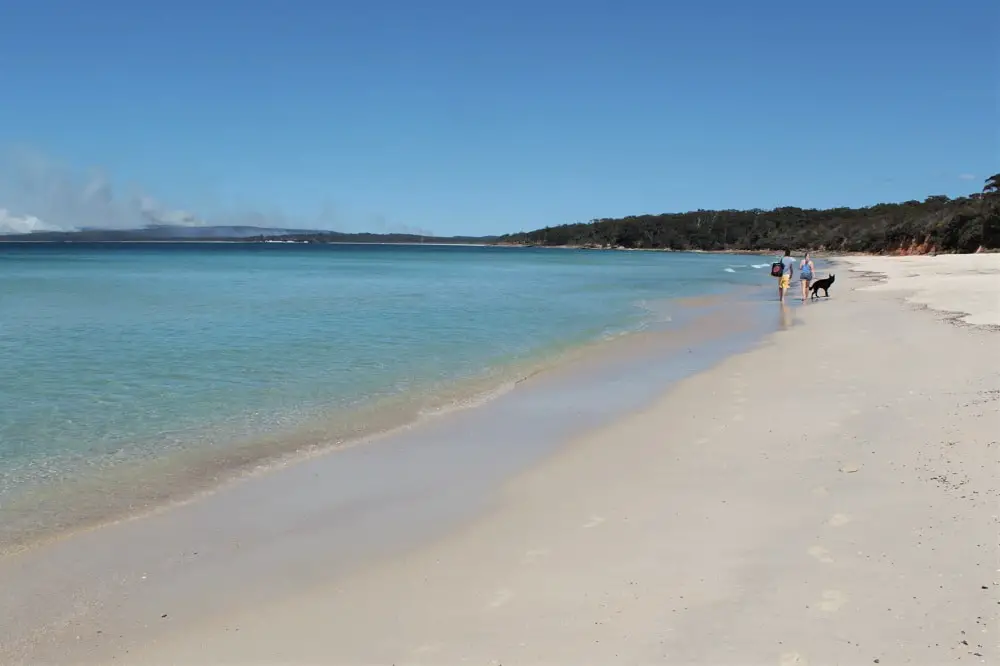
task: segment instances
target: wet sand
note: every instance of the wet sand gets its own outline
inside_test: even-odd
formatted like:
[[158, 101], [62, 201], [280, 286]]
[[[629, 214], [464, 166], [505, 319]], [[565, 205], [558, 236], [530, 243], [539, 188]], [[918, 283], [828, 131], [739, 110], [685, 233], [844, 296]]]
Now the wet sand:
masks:
[[317, 580], [338, 580], [375, 559], [394, 556], [442, 536], [482, 514], [504, 481], [549, 455], [567, 440], [609, 423], [654, 399], [675, 381], [706, 368], [725, 356], [748, 348], [776, 325], [773, 319], [761, 316], [766, 303], [714, 299], [663, 305], [663, 327], [592, 345], [480, 406], [441, 414], [347, 447], [286, 461], [186, 501], [152, 510], [140, 505], [132, 518], [71, 533], [0, 558], [0, 627], [0, 663], [93, 663], [153, 641], [181, 624], [200, 625], [209, 619], [313, 589]]
[[[169, 553], [173, 563], [153, 572], [119, 572], [128, 584], [111, 583], [99, 609], [67, 616], [62, 628], [20, 645], [30, 663], [283, 664], [798, 664], [989, 663], [996, 658], [1000, 579], [997, 542], [1000, 457], [1000, 342], [994, 329], [955, 324], [953, 316], [907, 303], [914, 293], [839, 265], [831, 299], [785, 309], [770, 303], [783, 329], [758, 346], [677, 383], [640, 412], [608, 420], [572, 406], [602, 404], [583, 393], [563, 392], [564, 405], [536, 405], [579, 423], [571, 441], [520, 471], [488, 459], [492, 475], [438, 472], [444, 456], [425, 455], [441, 434], [392, 453], [408, 456], [393, 484], [402, 494], [319, 511], [315, 498], [332, 499], [331, 484], [351, 482], [319, 460], [297, 467], [295, 474], [270, 474], [208, 504], [134, 523], [148, 526], [116, 541], [97, 531], [45, 570], [58, 579], [82, 576], [78, 556], [99, 557], [103, 548], [145, 548], [147, 553]], [[471, 462], [496, 447], [484, 422], [449, 420], [450, 426], [485, 444], [466, 450]], [[642, 363], [604, 383], [609, 403], [645, 377]], [[526, 399], [513, 411], [492, 413], [504, 425], [531, 414], [530, 393], [514, 392]], [[1000, 280], [993, 297], [961, 301], [979, 319], [1000, 299]], [[422, 521], [411, 511], [422, 502], [435, 503], [434, 515], [453, 512], [453, 521]], [[483, 485], [515, 474], [498, 495], [472, 493], [462, 484]], [[532, 436], [556, 439], [557, 430], [539, 433], [502, 429], [511, 447]], [[859, 262], [867, 273], [898, 271], [897, 258]], [[279, 531], [251, 528], [261, 511], [288, 523]], [[201, 533], [208, 550], [186, 551], [173, 537]], [[984, 271], [982, 264], [955, 257], [952, 272]], [[393, 542], [376, 556], [357, 544], [380, 539]], [[20, 580], [8, 561], [0, 570], [4, 589]], [[376, 447], [362, 447], [337, 455], [384, 456]], [[353, 552], [350, 575], [335, 575]], [[920, 287], [933, 296], [937, 283], [926, 279]], [[130, 623], [110, 610], [128, 606]], [[337, 520], [348, 521], [347, 531], [330, 531]], [[961, 309], [953, 298], [942, 310]], [[120, 564], [120, 552], [102, 553]]]

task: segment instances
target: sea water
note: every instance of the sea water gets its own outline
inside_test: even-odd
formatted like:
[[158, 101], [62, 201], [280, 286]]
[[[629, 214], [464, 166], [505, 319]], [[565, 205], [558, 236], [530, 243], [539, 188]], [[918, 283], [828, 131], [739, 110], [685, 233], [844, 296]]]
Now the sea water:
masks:
[[63, 504], [80, 502], [74, 492], [91, 482], [87, 515], [100, 518], [108, 492], [97, 490], [114, 483], [116, 504], [130, 506], [130, 491], [145, 504], [169, 495], [193, 477], [204, 486], [225, 471], [305, 448], [339, 444], [443, 410], [483, 400], [572, 349], [670, 323], [676, 300], [725, 293], [766, 282], [766, 265], [759, 256], [447, 246], [264, 244], [120, 244], [0, 244], [0, 543], [57, 525]]

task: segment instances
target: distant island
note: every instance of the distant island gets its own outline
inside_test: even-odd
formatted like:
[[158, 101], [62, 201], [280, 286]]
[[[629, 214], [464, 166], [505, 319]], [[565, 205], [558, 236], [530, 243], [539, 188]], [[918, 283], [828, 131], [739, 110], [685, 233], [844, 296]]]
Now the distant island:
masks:
[[954, 199], [941, 195], [922, 200], [860, 208], [808, 209], [785, 207], [768, 210], [701, 210], [683, 213], [653, 214], [592, 220], [588, 223], [569, 224], [502, 236], [497, 243], [512, 245], [596, 248], [725, 251], [764, 251], [787, 248], [835, 252], [882, 253], [970, 252], [1000, 248], [1000, 173], [987, 179], [982, 192]]

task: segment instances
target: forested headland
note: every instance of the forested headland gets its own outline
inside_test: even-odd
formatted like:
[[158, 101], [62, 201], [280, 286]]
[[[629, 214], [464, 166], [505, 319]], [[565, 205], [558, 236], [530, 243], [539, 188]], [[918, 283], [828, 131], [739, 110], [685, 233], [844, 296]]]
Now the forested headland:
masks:
[[931, 196], [922, 201], [882, 204], [861, 208], [808, 209], [785, 207], [768, 210], [701, 210], [683, 213], [652, 214], [594, 220], [588, 223], [569, 224], [502, 236], [497, 243], [516, 245], [567, 246], [603, 248], [723, 251], [727, 250], [767, 251], [785, 248], [836, 252], [893, 253], [970, 252], [1000, 248], [1000, 173], [986, 180], [983, 191], [963, 197]]

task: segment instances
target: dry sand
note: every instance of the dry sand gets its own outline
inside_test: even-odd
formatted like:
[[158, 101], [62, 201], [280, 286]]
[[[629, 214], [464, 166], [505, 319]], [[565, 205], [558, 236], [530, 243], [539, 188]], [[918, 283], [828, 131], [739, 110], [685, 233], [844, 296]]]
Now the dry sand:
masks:
[[882, 273], [889, 280], [873, 288], [878, 290], [911, 292], [908, 301], [938, 310], [962, 314], [961, 320], [969, 324], [1000, 326], [1000, 255], [993, 254], [912, 256], [895, 258], [873, 257], [852, 257], [850, 261], [856, 270]]
[[[897, 284], [919, 302], [952, 311], [968, 308], [970, 321], [996, 322], [1000, 280], [963, 277], [966, 272], [1000, 269], [1000, 256], [924, 259], [864, 259], [857, 265], [892, 277], [881, 287], [841, 265], [831, 299], [783, 310], [775, 303], [775, 317], [794, 324], [761, 346], [682, 382], [650, 408], [580, 439], [509, 483], [495, 506], [454, 534], [367, 567], [345, 580], [316, 580], [311, 590], [196, 624], [172, 617], [173, 631], [141, 649], [116, 655], [115, 664], [774, 664], [917, 664], [992, 663], [998, 658], [997, 623], [1000, 598], [997, 533], [1000, 448], [1000, 333], [955, 324], [937, 312], [906, 306]], [[929, 266], [947, 266], [948, 279], [896, 278]], [[976, 296], [948, 294], [954, 284], [979, 284]]]

